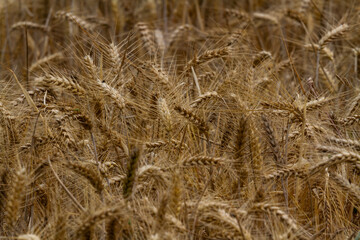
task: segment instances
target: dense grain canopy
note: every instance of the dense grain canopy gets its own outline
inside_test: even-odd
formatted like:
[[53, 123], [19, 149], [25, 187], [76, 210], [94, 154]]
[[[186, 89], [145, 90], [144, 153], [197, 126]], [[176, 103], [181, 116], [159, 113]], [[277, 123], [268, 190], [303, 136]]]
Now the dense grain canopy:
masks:
[[359, 139], [360, 125], [359, 57], [360, 49], [360, 1], [324, 0], [252, 0], [246, 1], [226, 0], [0, 0], [0, 239], [49, 240], [98, 239], [178, 239], [194, 240], [237, 239], [359, 239], [360, 219], [360, 143]]

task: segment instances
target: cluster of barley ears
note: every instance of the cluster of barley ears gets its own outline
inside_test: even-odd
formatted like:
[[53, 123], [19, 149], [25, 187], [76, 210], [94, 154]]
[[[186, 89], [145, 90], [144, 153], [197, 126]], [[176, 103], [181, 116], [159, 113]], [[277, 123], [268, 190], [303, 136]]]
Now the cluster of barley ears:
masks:
[[0, 3], [0, 239], [190, 239], [360, 239], [360, 142], [358, 138], [360, 118], [360, 96], [358, 71], [360, 3], [356, 1], [324, 0], [273, 1], [169, 0], [165, 1], [65, 0], [7, 0]]

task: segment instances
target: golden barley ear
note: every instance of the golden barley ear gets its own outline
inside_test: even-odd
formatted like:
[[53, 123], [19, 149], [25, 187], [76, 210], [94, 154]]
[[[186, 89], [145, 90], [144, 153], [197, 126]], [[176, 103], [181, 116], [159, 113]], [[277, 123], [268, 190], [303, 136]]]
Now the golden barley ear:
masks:
[[167, 178], [164, 171], [160, 168], [152, 165], [146, 165], [139, 168], [138, 169], [136, 175], [136, 181], [139, 185], [140, 184], [152, 178], [164, 184], [166, 184]]
[[94, 169], [89, 167], [89, 166], [79, 162], [67, 162], [66, 165], [66, 167], [72, 170], [76, 173], [82, 176], [88, 180], [91, 184], [97, 191], [99, 193], [101, 193], [103, 191], [104, 187], [103, 179], [102, 178], [98, 172]]
[[182, 166], [186, 167], [193, 166], [209, 166], [220, 165], [225, 163], [229, 161], [229, 160], [222, 158], [218, 158], [206, 156], [195, 156], [185, 160], [182, 162]]
[[169, 207], [170, 211], [172, 211], [176, 217], [178, 217], [180, 213], [181, 209], [181, 200], [183, 191], [181, 183], [181, 178], [180, 180], [179, 172], [175, 172], [175, 173], [172, 177], [172, 182], [170, 190], [171, 191], [170, 194]]
[[318, 41], [318, 46], [319, 44], [321, 48], [322, 47], [327, 44], [342, 37], [346, 32], [350, 30], [350, 28], [348, 24], [343, 24], [336, 27], [329, 31]]
[[176, 43], [176, 42], [181, 40], [183, 36], [189, 32], [193, 29], [193, 26], [186, 24], [185, 25], [181, 25], [177, 27], [177, 28], [172, 31], [167, 44], [169, 49], [170, 48]]
[[124, 210], [124, 206], [118, 206], [114, 207], [109, 207], [98, 211], [93, 214], [89, 214], [82, 222], [76, 231], [76, 235], [77, 237], [81, 237], [86, 239], [90, 234], [91, 229], [97, 222], [108, 219], [120, 215]]
[[199, 130], [207, 136], [208, 136], [209, 128], [209, 127], [205, 121], [196, 115], [191, 111], [186, 109], [179, 106], [175, 106], [174, 109], [177, 112], [185, 118], [190, 122], [194, 124]]
[[258, 189], [261, 185], [261, 181], [263, 174], [263, 160], [262, 147], [260, 141], [258, 137], [258, 131], [253, 122], [249, 122], [249, 126], [248, 130], [250, 141], [249, 140], [250, 147], [251, 159], [251, 163], [253, 170], [253, 175], [256, 189]]
[[40, 69], [43, 65], [48, 64], [55, 61], [55, 60], [59, 61], [64, 59], [64, 56], [62, 52], [58, 52], [53, 54], [52, 54], [39, 59], [35, 62], [29, 67], [29, 72], [31, 73], [38, 69]]
[[152, 32], [147, 24], [143, 22], [140, 22], [135, 25], [135, 28], [139, 33], [142, 40], [149, 55], [155, 55], [156, 51], [157, 50], [155, 41], [154, 36]]
[[272, 127], [270, 122], [265, 115], [262, 115], [262, 120], [264, 124], [265, 131], [268, 139], [269, 145], [270, 143], [271, 148], [274, 158], [276, 164], [279, 165], [283, 164], [283, 161], [281, 155], [280, 157], [280, 152], [278, 143], [275, 137], [273, 128]]
[[316, 51], [314, 52], [320, 51], [320, 54], [325, 56], [329, 58], [330, 60], [334, 61], [334, 54], [332, 50], [325, 46], [321, 47], [319, 44], [307, 44], [303, 46], [309, 51]]
[[160, 233], [164, 230], [162, 229], [166, 229], [167, 225], [166, 218], [166, 214], [169, 201], [169, 198], [168, 193], [164, 193], [161, 200], [158, 208], [157, 211], [156, 221], [155, 226], [156, 232], [160, 232]]
[[17, 220], [18, 219], [24, 192], [26, 188], [26, 182], [27, 178], [26, 171], [23, 167], [16, 172], [15, 173], [13, 177], [12, 183], [9, 190], [6, 195], [7, 195], [7, 197], [5, 207], [5, 222], [9, 227], [12, 231], [16, 224]]
[[248, 123], [246, 117], [242, 116], [241, 116], [239, 120], [238, 126], [236, 130], [236, 132], [234, 144], [235, 144], [234, 149], [234, 158], [237, 159], [241, 158], [244, 150], [244, 146], [246, 142]]
[[58, 11], [57, 13], [56, 11], [55, 17], [60, 19], [64, 19], [78, 26], [81, 30], [90, 32], [94, 30], [96, 26], [77, 16], [72, 13], [63, 11]]
[[190, 104], [190, 105], [192, 108], [196, 108], [202, 104], [203, 103], [209, 100], [210, 99], [219, 97], [216, 91], [211, 91], [213, 92], [207, 92], [201, 95]]
[[138, 163], [140, 159], [140, 149], [136, 147], [132, 148], [130, 154], [128, 161], [127, 162], [127, 172], [126, 177], [124, 181], [123, 192], [123, 197], [126, 199], [130, 198], [132, 194], [134, 186], [136, 175], [136, 171], [138, 167]]
[[[93, 61], [93, 59], [88, 55], [87, 54], [84, 58], [84, 65], [88, 75], [91, 80], [90, 84], [97, 90], [106, 96], [113, 100], [120, 110], [124, 109], [126, 105], [126, 100], [118, 90], [108, 84], [103, 80], [103, 81], [98, 78], [97, 68]], [[98, 97], [94, 92], [93, 96], [96, 100]]]
[[163, 121], [167, 132], [170, 133], [172, 129], [172, 118], [171, 113], [165, 98], [158, 98], [158, 109], [159, 115], [162, 120]]
[[109, 45], [108, 50], [110, 58], [110, 62], [112, 66], [112, 70], [115, 76], [119, 75], [120, 73], [120, 68], [122, 64], [122, 60], [120, 57], [120, 50], [118, 46], [114, 43], [113, 42]]
[[116, 240], [117, 238], [118, 221], [116, 217], [113, 217], [108, 220], [106, 224], [106, 240]]
[[254, 12], [252, 15], [253, 19], [256, 20], [260, 20], [265, 21], [271, 23], [275, 25], [279, 25], [279, 16], [274, 14], [265, 13], [259, 12]]
[[356, 123], [359, 123], [360, 119], [360, 115], [355, 115], [351, 116], [339, 119], [338, 122], [338, 123], [343, 125], [348, 126], [352, 125]]
[[193, 67], [199, 65], [200, 65], [214, 59], [228, 56], [231, 52], [231, 51], [230, 47], [223, 47], [221, 48], [210, 50], [205, 51], [204, 53], [198, 56], [195, 55], [194, 58], [187, 63], [186, 70], [190, 70], [192, 66]]
[[34, 82], [40, 83], [38, 84], [42, 83], [46, 84], [50, 86], [52, 85], [60, 87], [79, 96], [84, 97], [86, 93], [85, 89], [73, 80], [64, 76], [50, 74], [44, 75], [46, 76], [36, 78]]
[[253, 68], [257, 67], [258, 66], [262, 63], [268, 59], [271, 59], [272, 58], [272, 54], [270, 52], [266, 51], [262, 51], [260, 52], [256, 55], [255, 56], [253, 60]]
[[18, 236], [17, 235], [17, 239], [22, 240], [40, 240], [40, 237], [34, 234], [22, 234]]
[[235, 17], [239, 20], [250, 21], [250, 17], [247, 13], [243, 11], [239, 11], [234, 9], [225, 9], [225, 16], [230, 16]]
[[344, 150], [334, 155], [328, 159], [317, 164], [309, 169], [309, 175], [311, 176], [319, 173], [327, 168], [338, 165], [342, 163], [346, 163], [355, 164], [360, 160], [360, 155], [356, 153]]
[[24, 28], [29, 29], [37, 30], [41, 31], [45, 33], [48, 33], [50, 31], [50, 27], [36, 23], [27, 21], [21, 21], [16, 23], [11, 26], [11, 30], [24, 29]]
[[277, 217], [279, 217], [280, 221], [284, 223], [288, 227], [290, 231], [285, 234], [289, 235], [286, 237], [291, 237], [293, 236], [288, 234], [291, 234], [298, 235], [299, 233], [300, 228], [294, 219], [285, 212], [278, 207], [274, 206], [270, 204], [264, 203], [259, 203], [254, 205], [254, 208], [257, 208], [263, 211], [269, 212]]

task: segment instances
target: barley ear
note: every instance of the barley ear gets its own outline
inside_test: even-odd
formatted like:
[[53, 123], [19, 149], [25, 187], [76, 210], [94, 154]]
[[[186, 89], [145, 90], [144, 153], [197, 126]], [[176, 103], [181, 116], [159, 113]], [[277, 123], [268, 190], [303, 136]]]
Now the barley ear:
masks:
[[10, 228], [11, 230], [15, 227], [17, 219], [19, 218], [19, 213], [23, 196], [26, 185], [26, 178], [27, 180], [26, 172], [25, 168], [21, 168], [14, 175], [10, 190], [7, 194], [7, 199], [5, 207], [5, 221]]
[[140, 149], [136, 147], [134, 147], [131, 151], [127, 164], [127, 172], [126, 177], [124, 181], [123, 194], [124, 198], [126, 199], [130, 198], [133, 191], [134, 183], [135, 183], [136, 171], [140, 157]]

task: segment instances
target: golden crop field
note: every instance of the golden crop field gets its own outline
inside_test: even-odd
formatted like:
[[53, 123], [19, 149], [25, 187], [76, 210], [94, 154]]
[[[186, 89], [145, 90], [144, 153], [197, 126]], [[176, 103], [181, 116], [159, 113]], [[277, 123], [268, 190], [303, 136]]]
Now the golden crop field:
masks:
[[319, 239], [360, 239], [360, 79], [358, 58], [360, 54], [360, 0], [75, 0], [0, 0], [0, 239], [47, 240], [97, 239], [102, 240], [129, 239], [169, 240], [272, 239], [312, 240]]

